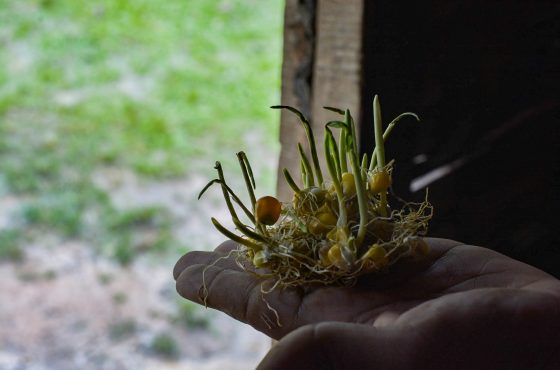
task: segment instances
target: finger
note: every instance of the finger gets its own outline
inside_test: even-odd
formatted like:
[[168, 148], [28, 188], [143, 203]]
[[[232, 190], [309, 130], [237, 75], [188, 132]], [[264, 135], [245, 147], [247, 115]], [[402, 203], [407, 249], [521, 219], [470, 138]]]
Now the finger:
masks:
[[234, 250], [228, 254], [226, 254], [215, 252], [210, 252], [194, 251], [186, 254], [179, 259], [175, 265], [173, 273], [175, 280], [179, 277], [182, 271], [189, 266], [198, 265], [212, 265], [237, 271], [242, 271], [242, 268], [237, 264], [238, 257]]
[[401, 370], [415, 368], [424, 369], [419, 362], [414, 363], [415, 351], [410, 351], [415, 337], [413, 333], [402, 337], [399, 331], [392, 329], [379, 329], [369, 326], [355, 324], [328, 322], [306, 326], [296, 330], [279, 341], [266, 356], [258, 367], [257, 370], [278, 370], [282, 369], [305, 370], [334, 369], [340, 370], [361, 369], [373, 369]]
[[218, 246], [213, 252], [193, 251], [182, 256], [176, 263], [173, 270], [174, 279], [176, 280], [184, 269], [189, 266], [197, 264], [218, 264], [226, 268], [238, 269], [233, 252], [236, 250], [237, 246], [233, 241], [226, 241]]
[[374, 323], [373, 321], [373, 326], [379, 328], [388, 326], [394, 324], [400, 316], [400, 314], [403, 312], [387, 311], [382, 313], [376, 317]]
[[430, 249], [429, 258], [433, 260], [440, 258], [444, 254], [450, 250], [464, 243], [449, 239], [428, 237], [424, 237], [423, 240], [428, 243]]
[[261, 278], [247, 272], [228, 269], [219, 266], [193, 265], [184, 269], [177, 280], [176, 287], [179, 294], [190, 300], [224, 312], [236, 319], [252, 326], [256, 329], [274, 338], [278, 338], [293, 329], [295, 313], [302, 299], [294, 290], [282, 289], [278, 288], [264, 295], [262, 291], [272, 287], [272, 281]]
[[224, 253], [222, 254], [227, 254], [233, 250], [237, 249], [239, 245], [233, 241], [231, 240], [227, 240], [219, 245], [214, 251], [217, 252]]
[[450, 369], [463, 370], [478, 369], [482, 370], [544, 369], [558, 368], [547, 365], [557, 364], [560, 322], [557, 318], [559, 309], [556, 299], [546, 294], [511, 290], [487, 289], [483, 291], [472, 292], [466, 297], [456, 293], [449, 300], [438, 300], [428, 303], [429, 307], [411, 311], [408, 320], [403, 315], [398, 321], [403, 321], [395, 325], [378, 328], [364, 325], [328, 322], [302, 327], [283, 338], [266, 356], [257, 369], [263, 370], [292, 369], [296, 370], [333, 369], [341, 370], [360, 369], [402, 370], [407, 369], [428, 370]]

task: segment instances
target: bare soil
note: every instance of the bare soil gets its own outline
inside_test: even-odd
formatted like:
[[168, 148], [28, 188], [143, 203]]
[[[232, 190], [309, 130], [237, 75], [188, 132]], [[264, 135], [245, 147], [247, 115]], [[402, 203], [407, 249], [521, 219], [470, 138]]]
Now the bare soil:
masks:
[[[24, 249], [25, 257], [22, 262], [0, 262], [0, 370], [141, 369], [180, 369], [184, 370], [253, 369], [270, 347], [270, 339], [250, 327], [235, 321], [224, 314], [202, 308], [204, 317], [209, 318], [210, 325], [200, 328], [177, 324], [179, 299], [171, 273], [177, 255], [158, 258], [148, 254], [140, 255], [129, 267], [122, 267], [113, 260], [102, 256], [84, 241], [64, 239], [54, 234], [40, 233]], [[194, 175], [188, 178], [163, 182], [145, 182], [125, 170], [108, 168], [99, 171], [92, 176], [92, 181], [99, 187], [108, 191], [114, 204], [120, 208], [151, 206], [165, 206], [174, 216], [174, 236], [179, 240], [188, 241], [189, 249], [211, 249], [224, 239], [214, 230], [209, 220], [211, 215], [217, 217], [227, 225], [228, 216], [218, 191], [211, 192], [200, 201], [196, 201], [196, 196], [209, 178]], [[10, 215], [23, 200], [9, 195], [0, 198], [0, 227], [8, 227], [12, 220]], [[154, 350], [153, 343], [155, 337], [163, 333], [170, 336], [177, 346], [177, 352], [167, 357]], [[276, 164], [263, 162], [262, 166], [273, 168]]]

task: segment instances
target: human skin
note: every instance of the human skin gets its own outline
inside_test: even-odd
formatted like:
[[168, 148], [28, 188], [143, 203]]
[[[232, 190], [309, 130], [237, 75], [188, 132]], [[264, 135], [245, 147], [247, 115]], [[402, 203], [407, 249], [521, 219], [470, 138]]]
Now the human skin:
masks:
[[[236, 245], [227, 241], [212, 252], [190, 252], [177, 261], [174, 272], [178, 291], [183, 297], [202, 304], [203, 286], [207, 288], [206, 304], [248, 324], [279, 341], [261, 362], [258, 369], [470, 369], [560, 369], [560, 281], [547, 273], [488, 249], [443, 239], [426, 238], [431, 250], [429, 255], [422, 259], [399, 261], [388, 274], [363, 276], [354, 287], [321, 286], [277, 289], [263, 296], [261, 289], [274, 283], [241, 270], [228, 254]], [[269, 307], [276, 309], [277, 317]]]

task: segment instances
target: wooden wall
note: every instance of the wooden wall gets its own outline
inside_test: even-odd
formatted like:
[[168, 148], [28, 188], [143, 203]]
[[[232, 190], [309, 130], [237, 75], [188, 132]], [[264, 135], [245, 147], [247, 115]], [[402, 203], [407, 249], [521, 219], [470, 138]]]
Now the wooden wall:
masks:
[[[301, 109], [312, 118], [318, 133], [329, 116], [321, 107], [327, 104], [352, 109], [360, 124], [362, 149], [370, 151], [373, 144], [371, 102], [374, 95], [379, 93], [386, 122], [401, 112], [412, 111], [420, 115], [422, 123], [404, 122], [396, 130], [387, 146], [388, 157], [397, 159], [393, 192], [405, 199], [412, 200], [423, 197], [423, 187], [411, 190], [411, 183], [450, 166], [455, 168], [449, 174], [429, 183], [430, 197], [436, 211], [431, 230], [433, 236], [446, 237], [489, 247], [535, 265], [560, 276], [560, 223], [557, 213], [560, 201], [560, 2], [553, 0], [533, 2], [520, 0], [476, 1], [439, 1], [287, 0], [283, 76], [282, 102]], [[299, 161], [294, 143], [306, 140], [293, 115], [283, 114], [281, 140], [283, 145], [280, 166], [299, 173]], [[288, 192], [280, 173], [278, 191], [285, 200]]]
[[[300, 110], [310, 119], [317, 137], [318, 152], [322, 153], [322, 136], [324, 123], [337, 117], [331, 112], [324, 110], [323, 106], [334, 106], [350, 109], [359, 121], [361, 92], [362, 24], [363, 0], [317, 0], [313, 1], [287, 0], [286, 5], [284, 39], [284, 56], [282, 72], [282, 104], [292, 106]], [[290, 200], [290, 190], [286, 185], [282, 171], [284, 167], [299, 181], [300, 164], [296, 146], [298, 142], [306, 143], [305, 135], [294, 115], [284, 111], [281, 116], [281, 128], [280, 139], [282, 147], [278, 175], [278, 194], [281, 200]]]

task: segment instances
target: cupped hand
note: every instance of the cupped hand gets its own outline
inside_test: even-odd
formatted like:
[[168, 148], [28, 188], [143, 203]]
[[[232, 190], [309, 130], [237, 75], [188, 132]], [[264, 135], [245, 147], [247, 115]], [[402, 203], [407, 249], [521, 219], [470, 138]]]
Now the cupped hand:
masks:
[[187, 299], [202, 303], [204, 286], [207, 290], [206, 304], [250, 325], [276, 339], [283, 338], [267, 356], [261, 365], [262, 369], [358, 369], [362, 368], [383, 369], [547, 369], [560, 368], [560, 282], [545, 272], [487, 249], [442, 239], [426, 239], [432, 250], [424, 260], [401, 260], [388, 274], [365, 276], [352, 288], [327, 286], [279, 289], [263, 295], [262, 288], [270, 287], [273, 281], [259, 278], [240, 269], [232, 257], [225, 258], [235, 246], [232, 242], [225, 242], [213, 252], [191, 252], [180, 258], [174, 269], [178, 292]]

